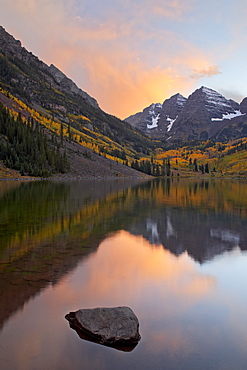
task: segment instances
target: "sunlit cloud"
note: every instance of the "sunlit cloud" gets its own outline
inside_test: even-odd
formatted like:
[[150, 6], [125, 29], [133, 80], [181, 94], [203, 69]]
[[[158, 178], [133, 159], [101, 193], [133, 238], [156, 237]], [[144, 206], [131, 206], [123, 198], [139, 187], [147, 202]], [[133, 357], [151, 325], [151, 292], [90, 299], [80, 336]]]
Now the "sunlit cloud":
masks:
[[160, 0], [152, 1], [152, 0], [149, 2], [154, 13], [160, 16], [170, 18], [179, 18], [185, 13], [193, 7], [194, 0], [168, 0], [164, 1]]
[[[134, 41], [119, 43], [118, 38], [110, 44], [102, 39], [98, 43], [97, 48], [91, 45], [84, 45], [79, 51], [77, 46], [68, 48], [66, 54], [66, 59], [55, 57], [59, 62], [58, 67], [69, 71], [77, 81], [83, 81], [83, 76], [79, 76], [79, 71], [87, 70], [87, 85], [90, 86], [90, 93], [97, 98], [102, 108], [106, 111], [124, 118], [152, 103], [162, 102], [167, 98], [181, 90], [186, 90], [189, 92], [194, 83], [189, 77], [191, 70], [197, 68], [199, 59], [206, 65], [208, 58], [199, 51], [181, 43], [181, 49], [192, 50], [194, 58], [185, 58], [185, 52], [180, 52], [175, 55], [167, 55], [166, 50], [172, 42], [179, 42], [171, 34], [167, 39], [159, 34], [159, 41], [164, 45], [169, 44], [157, 52], [151, 52], [155, 35], [151, 38], [149, 34], [146, 38], [140, 31], [139, 43], [141, 39], [145, 40], [150, 39], [151, 45], [146, 45], [146, 51], [141, 51]], [[72, 67], [66, 62], [74, 60]], [[77, 40], [77, 44], [83, 42], [82, 40]], [[69, 52], [72, 55], [68, 58]], [[158, 63], [162, 60], [162, 64]]]
[[[79, 87], [97, 99], [102, 109], [121, 118], [126, 117], [141, 110], [152, 103], [161, 102], [178, 92], [186, 96], [190, 94], [201, 79], [221, 75], [220, 63], [215, 58], [215, 53], [210, 53], [194, 43], [191, 39], [176, 31], [176, 27], [168, 25], [182, 24], [190, 17], [195, 6], [195, 0], [149, 0], [141, 1], [119, 0], [113, 4], [110, 0], [100, 3], [95, 0], [81, 2], [77, 0], [45, 0], [41, 2], [37, 0], [23, 0], [13, 1], [1, 0], [3, 4], [0, 16], [0, 20], [7, 30], [17, 38], [21, 39], [25, 47], [48, 64], [54, 64], [65, 73], [68, 77], [73, 79]], [[10, 19], [12, 25], [10, 29], [5, 24], [4, 19]]]
[[192, 76], [191, 74], [191, 78], [196, 79], [198, 79], [206, 77], [211, 77], [216, 75], [221, 74], [219, 66], [213, 65], [212, 65], [208, 67], [200, 70], [194, 70]]

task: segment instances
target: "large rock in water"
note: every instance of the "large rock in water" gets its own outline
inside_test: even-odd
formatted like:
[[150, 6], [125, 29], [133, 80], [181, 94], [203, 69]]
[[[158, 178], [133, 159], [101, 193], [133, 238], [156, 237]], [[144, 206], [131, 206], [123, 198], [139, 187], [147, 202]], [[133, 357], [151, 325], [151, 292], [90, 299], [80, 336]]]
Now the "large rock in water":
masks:
[[136, 345], [140, 339], [139, 328], [139, 323], [137, 318], [133, 311], [128, 307], [124, 307], [103, 308], [85, 309], [81, 309], [75, 312], [71, 312], [64, 317], [69, 321], [72, 328], [76, 330], [81, 337], [82, 337], [78, 331], [81, 331], [93, 338], [98, 343], [106, 345]]

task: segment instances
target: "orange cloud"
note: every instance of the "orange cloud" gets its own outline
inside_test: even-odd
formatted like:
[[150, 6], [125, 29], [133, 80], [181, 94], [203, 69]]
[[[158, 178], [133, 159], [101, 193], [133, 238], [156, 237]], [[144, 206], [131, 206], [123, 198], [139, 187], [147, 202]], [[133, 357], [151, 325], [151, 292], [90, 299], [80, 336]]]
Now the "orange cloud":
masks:
[[150, 7], [152, 7], [153, 12], [158, 15], [163, 17], [172, 18], [179, 18], [193, 6], [194, 0], [169, 0], [167, 1], [157, 0], [155, 1], [150, 1]]
[[192, 76], [191, 74], [191, 78], [195, 79], [199, 79], [205, 77], [211, 77], [216, 75], [221, 74], [219, 67], [220, 66], [212, 65], [207, 68], [206, 68], [199, 70], [194, 70]]
[[[101, 107], [106, 111], [119, 117], [124, 118], [142, 109], [151, 103], [162, 102], [173, 94], [183, 91], [190, 92], [194, 85], [194, 81], [190, 78], [191, 71], [209, 63], [208, 57], [204, 55], [194, 47], [180, 41], [181, 51], [176, 55], [167, 55], [166, 48], [160, 49], [156, 59], [150, 61], [150, 55], [148, 51], [143, 54], [132, 42], [128, 43], [119, 43], [117, 36], [114, 42], [109, 43], [105, 43], [103, 39], [98, 41], [97, 46], [83, 44], [83, 48], [79, 49], [75, 46], [77, 34], [73, 35], [75, 41], [66, 50], [66, 58], [60, 58], [57, 54], [55, 57], [59, 62], [59, 68], [69, 71], [69, 75], [84, 89], [83, 82], [85, 82], [85, 77], [78, 75], [79, 70], [86, 71], [86, 84], [88, 87], [87, 92], [96, 97]], [[168, 47], [174, 42], [179, 42], [173, 35], [165, 33], [159, 36], [159, 42], [164, 45], [168, 43]], [[140, 31], [139, 39], [145, 39], [145, 34]], [[155, 39], [155, 35], [149, 35], [151, 42]], [[131, 33], [131, 26], [129, 31], [126, 26], [125, 33]], [[63, 44], [58, 50], [63, 53]], [[161, 61], [162, 65], [156, 65]], [[71, 60], [75, 61], [70, 65]], [[77, 64], [76, 72], [74, 67]], [[188, 54], [183, 50], [187, 50]], [[190, 55], [194, 55], [193, 59]]]
[[[145, 6], [139, 2], [129, 4], [132, 16], [127, 16], [117, 12], [117, 7], [110, 10], [110, 17], [92, 22], [82, 11], [79, 16], [76, 12], [74, 0], [45, 2], [41, 6], [39, 1], [33, 0], [25, 1], [21, 0], [16, 4], [4, 0], [6, 4], [3, 8], [3, 17], [9, 11], [20, 31], [15, 26], [14, 35], [24, 41], [24, 46], [37, 55], [48, 64], [54, 64], [76, 83], [80, 88], [96, 98], [102, 109], [121, 118], [126, 117], [141, 110], [152, 103], [161, 102], [178, 92], [185, 94], [190, 93], [194, 86], [196, 79], [216, 73], [216, 69], [208, 66], [213, 65], [206, 54], [168, 30], [156, 30], [145, 25], [148, 13], [166, 17], [179, 17], [190, 8], [194, 0], [181, 1], [177, 0], [162, 1], [158, 0], [151, 1], [147, 0]], [[123, 1], [119, 1], [122, 7], [126, 6]], [[195, 77], [191, 79], [191, 70]], [[25, 27], [29, 23], [29, 30]]]

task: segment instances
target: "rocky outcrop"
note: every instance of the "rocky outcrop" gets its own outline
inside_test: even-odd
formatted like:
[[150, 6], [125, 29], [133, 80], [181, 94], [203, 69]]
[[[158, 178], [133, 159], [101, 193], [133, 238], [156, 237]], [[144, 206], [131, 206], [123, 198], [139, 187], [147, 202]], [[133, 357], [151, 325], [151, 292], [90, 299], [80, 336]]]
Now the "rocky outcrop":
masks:
[[[71, 327], [77, 331], [80, 336], [80, 332], [88, 335], [90, 339], [102, 344], [110, 346], [121, 345], [125, 346], [128, 345], [136, 345], [140, 339], [139, 328], [139, 323], [137, 318], [133, 311], [128, 307], [122, 306], [124, 307], [103, 308], [85, 309], [81, 309], [75, 312], [71, 312], [64, 317], [70, 322]], [[85, 336], [82, 337], [86, 340]]]
[[49, 68], [50, 73], [51, 73], [55, 80], [61, 87], [61, 88], [70, 93], [79, 95], [80, 96], [91, 104], [94, 108], [99, 108], [97, 101], [88, 94], [80, 89], [77, 85], [62, 72], [55, 66], [52, 63]]

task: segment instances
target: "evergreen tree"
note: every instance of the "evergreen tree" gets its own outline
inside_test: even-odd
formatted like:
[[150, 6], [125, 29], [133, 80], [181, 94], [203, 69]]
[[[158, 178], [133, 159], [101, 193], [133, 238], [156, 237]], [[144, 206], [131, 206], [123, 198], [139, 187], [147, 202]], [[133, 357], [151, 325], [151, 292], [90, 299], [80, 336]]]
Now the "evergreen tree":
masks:
[[200, 170], [203, 175], [205, 171], [204, 166], [202, 163], [199, 167], [199, 171]]

